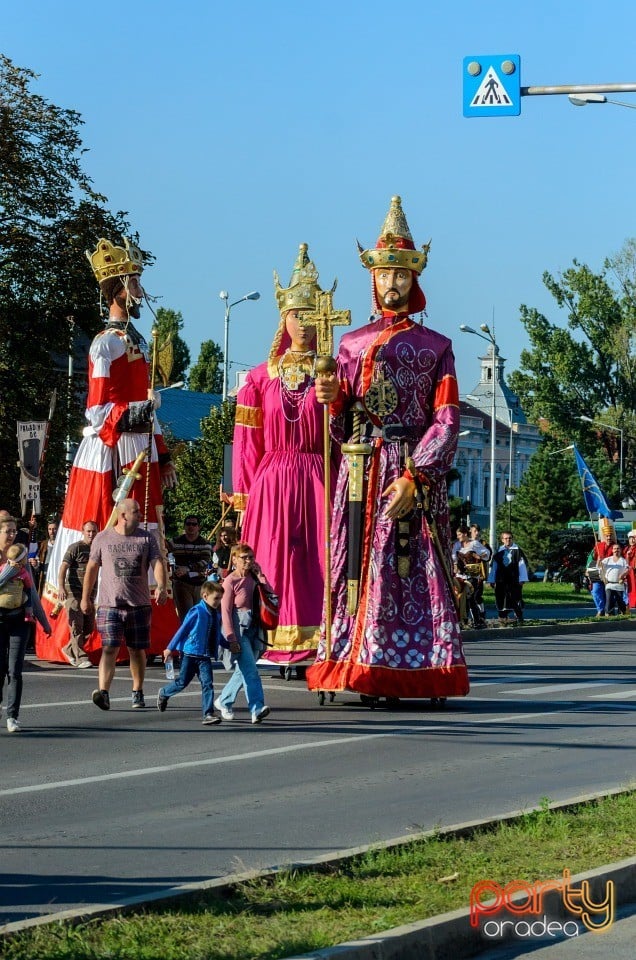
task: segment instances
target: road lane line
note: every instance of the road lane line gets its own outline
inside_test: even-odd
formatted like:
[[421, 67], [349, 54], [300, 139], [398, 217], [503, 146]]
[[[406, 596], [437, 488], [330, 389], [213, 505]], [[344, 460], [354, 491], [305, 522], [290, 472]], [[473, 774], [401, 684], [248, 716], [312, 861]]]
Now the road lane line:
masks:
[[509, 691], [512, 694], [516, 696], [540, 694], [574, 690], [579, 690], [604, 686], [614, 686], [617, 681], [607, 680], [601, 680], [597, 681], [591, 681], [575, 683], [551, 684], [543, 686], [522, 688]]
[[[429, 732], [448, 732], [457, 724], [451, 721], [445, 728], [439, 723], [420, 726], [402, 727], [396, 730], [369, 734], [357, 734], [353, 736], [305, 743], [201, 760], [196, 760], [88, 777], [34, 784], [25, 786], [0, 790], [0, 799], [21, 794], [36, 793], [109, 781], [121, 780], [162, 773], [173, 773], [178, 770], [205, 767], [281, 755], [313, 749], [338, 746], [344, 744], [366, 742], [371, 739], [378, 739]], [[567, 706], [564, 710], [561, 703], [558, 707], [524, 714], [515, 713], [505, 717], [493, 717], [470, 719], [471, 727], [488, 724], [495, 725], [542, 717], [556, 713], [579, 712], [585, 705]], [[468, 719], [464, 718], [463, 722], [468, 724]]]
[[[240, 754], [196, 760], [107, 774], [39, 784], [0, 790], [0, 798], [28, 793], [34, 793], [104, 782], [172, 772], [180, 770], [211, 766], [240, 761], [250, 760], [296, 752], [301, 750], [328, 747], [360, 741], [360, 735], [349, 737], [291, 745], [283, 747], [252, 751]], [[365, 742], [369, 739], [378, 739], [394, 735], [392, 733], [384, 732], [365, 736]]]

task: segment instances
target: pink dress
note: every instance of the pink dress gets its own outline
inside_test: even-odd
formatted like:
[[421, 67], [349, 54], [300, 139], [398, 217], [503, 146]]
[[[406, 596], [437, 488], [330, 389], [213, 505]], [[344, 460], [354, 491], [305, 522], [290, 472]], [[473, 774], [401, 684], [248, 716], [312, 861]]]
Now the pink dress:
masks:
[[[251, 546], [264, 573], [281, 600], [278, 630], [268, 633], [268, 648], [263, 657], [277, 663], [313, 662], [318, 644], [324, 591], [324, 541], [323, 408], [316, 400], [313, 384], [306, 390], [307, 381], [291, 393], [282, 389], [278, 375], [270, 376], [266, 362], [250, 372], [238, 395], [233, 455], [234, 506], [246, 510], [240, 538]], [[335, 484], [335, 467], [332, 463], [332, 491]]]

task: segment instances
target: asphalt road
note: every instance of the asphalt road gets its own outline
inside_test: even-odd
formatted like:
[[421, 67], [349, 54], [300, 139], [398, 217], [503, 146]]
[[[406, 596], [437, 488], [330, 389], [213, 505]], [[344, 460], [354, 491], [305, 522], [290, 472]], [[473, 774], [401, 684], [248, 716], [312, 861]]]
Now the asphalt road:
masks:
[[[356, 695], [338, 694], [335, 702], [321, 707], [300, 680], [286, 681], [266, 670], [265, 689], [273, 714], [260, 726], [251, 726], [246, 708], [239, 708], [236, 721], [209, 728], [201, 726], [199, 687], [174, 698], [163, 715], [153, 707], [163, 676], [161, 667], [150, 667], [145, 685], [148, 709], [132, 711], [127, 667], [118, 667], [110, 714], [99, 711], [89, 699], [97, 674], [30, 660], [26, 669], [21, 735], [7, 735], [3, 720], [0, 737], [0, 924], [85, 904], [116, 903], [127, 898], [244, 869], [285, 863], [420, 830], [500, 814], [535, 804], [545, 796], [554, 801], [625, 784], [634, 778], [636, 735], [636, 654], [632, 631], [560, 635], [556, 624], [554, 636], [533, 638], [531, 627], [518, 639], [502, 629], [495, 638], [466, 642], [473, 688], [468, 698], [449, 701], [445, 711], [434, 710], [426, 703], [405, 702], [393, 711], [363, 707]], [[226, 675], [217, 673], [217, 690]]]

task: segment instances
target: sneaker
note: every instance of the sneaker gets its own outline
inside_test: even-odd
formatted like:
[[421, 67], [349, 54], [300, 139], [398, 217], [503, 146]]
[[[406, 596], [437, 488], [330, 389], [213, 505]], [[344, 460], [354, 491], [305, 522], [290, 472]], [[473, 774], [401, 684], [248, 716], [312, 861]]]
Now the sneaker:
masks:
[[217, 716], [213, 714], [206, 714], [203, 718], [202, 723], [205, 725], [215, 725], [221, 723], [221, 717]]
[[[163, 695], [162, 689], [160, 689], [157, 696], [157, 700], [156, 704], [157, 708], [160, 712], [165, 712], [167, 707], [169, 698]], [[135, 706], [135, 703], [133, 699], [133, 706]]]
[[12, 717], [8, 717], [6, 722], [7, 728], [8, 733], [18, 733], [22, 731], [21, 723], [16, 719]]
[[87, 659], [82, 659], [77, 662], [78, 669], [83, 669], [92, 668], [93, 665], [90, 659], [86, 658]]
[[145, 708], [145, 701], [144, 697], [143, 690], [132, 690], [132, 708], [134, 709]]
[[234, 713], [232, 709], [222, 704], [219, 697], [217, 697], [214, 702], [214, 705], [219, 711], [223, 720], [231, 721], [235, 719]]
[[270, 706], [265, 705], [258, 710], [256, 710], [252, 715], [252, 724], [258, 724], [269, 715], [270, 711]]
[[78, 662], [72, 654], [65, 649], [63, 647], [60, 652], [65, 659], [71, 666], [76, 667], [78, 666]]
[[93, 691], [92, 696], [93, 703], [102, 710], [107, 711], [110, 709], [110, 705], [109, 692], [105, 690], [100, 690], [98, 689]]

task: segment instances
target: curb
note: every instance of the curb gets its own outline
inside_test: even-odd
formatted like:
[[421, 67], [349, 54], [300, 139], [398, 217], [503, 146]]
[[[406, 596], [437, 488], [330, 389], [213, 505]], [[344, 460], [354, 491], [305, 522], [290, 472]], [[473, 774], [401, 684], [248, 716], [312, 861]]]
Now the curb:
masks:
[[479, 630], [462, 630], [462, 642], [485, 639], [492, 640], [503, 640], [510, 637], [517, 638], [533, 636], [549, 636], [555, 634], [612, 632], [632, 631], [636, 630], [636, 620], [629, 618], [620, 618], [604, 618], [598, 621], [564, 621], [560, 620], [542, 621], [532, 624], [527, 624], [520, 626], [483, 628]]
[[[531, 807], [513, 811], [488, 818], [462, 822], [440, 829], [423, 831], [388, 840], [355, 847], [301, 861], [283, 864], [264, 870], [253, 870], [128, 898], [117, 903], [94, 905], [31, 918], [0, 926], [0, 942], [22, 932], [39, 927], [64, 922], [75, 924], [129, 914], [146, 905], [176, 903], [212, 890], [222, 891], [247, 881], [270, 877], [289, 870], [308, 871], [326, 864], [334, 864], [373, 850], [387, 849], [434, 836], [468, 836], [477, 831], [491, 828], [502, 822], [509, 822], [544, 808], [542, 803]], [[286, 960], [449, 960], [464, 960], [506, 942], [489, 940], [469, 925], [469, 908], [460, 908], [454, 911], [392, 929], [373, 936], [300, 955], [289, 956]], [[597, 868], [571, 878], [572, 884], [589, 879], [595, 902], [603, 898], [597, 892], [605, 889], [604, 884], [612, 878], [617, 893], [616, 907], [636, 901], [636, 856], [626, 860]], [[548, 809], [563, 811], [604, 798], [634, 792], [633, 786], [595, 792], [548, 804]], [[551, 916], [558, 917], [564, 910], [557, 896], [549, 901]]]

